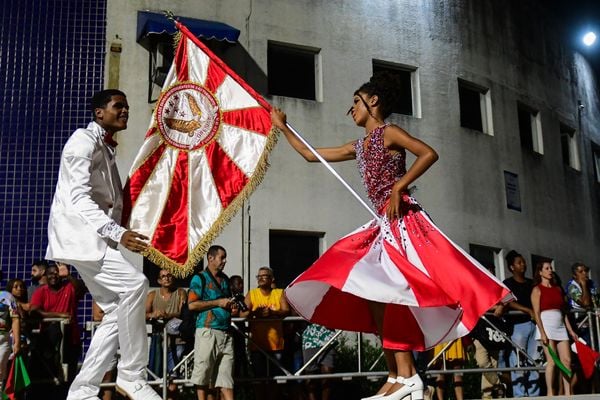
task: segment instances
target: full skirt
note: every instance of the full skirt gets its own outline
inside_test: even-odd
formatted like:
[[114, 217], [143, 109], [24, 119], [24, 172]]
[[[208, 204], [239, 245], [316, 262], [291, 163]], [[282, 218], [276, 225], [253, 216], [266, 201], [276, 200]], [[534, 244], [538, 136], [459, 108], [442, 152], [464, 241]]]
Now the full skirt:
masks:
[[[450, 240], [440, 231], [412, 197], [404, 196], [402, 217], [389, 222], [385, 216], [373, 220], [336, 242], [308, 269], [294, 280], [285, 291], [289, 303], [305, 319], [329, 328], [380, 334], [384, 348], [398, 350], [424, 350], [466, 335], [477, 323], [481, 315], [496, 304], [514, 299], [508, 288], [466, 252]], [[370, 302], [385, 303], [383, 332], [378, 332], [370, 311]]]

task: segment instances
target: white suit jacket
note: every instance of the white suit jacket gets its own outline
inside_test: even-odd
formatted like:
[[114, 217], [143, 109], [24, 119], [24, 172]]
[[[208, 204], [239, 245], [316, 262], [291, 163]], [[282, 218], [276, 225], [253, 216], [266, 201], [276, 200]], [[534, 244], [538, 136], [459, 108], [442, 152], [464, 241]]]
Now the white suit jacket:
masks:
[[64, 147], [61, 157], [58, 180], [50, 212], [48, 227], [48, 245], [46, 259], [74, 264], [73, 261], [97, 261], [103, 259], [107, 246], [116, 247], [116, 242], [100, 234], [106, 225], [110, 224], [122, 229], [119, 225], [122, 212], [122, 188], [114, 155], [114, 149], [104, 142], [105, 130], [95, 122], [91, 122], [86, 129], [78, 129], [70, 137]]

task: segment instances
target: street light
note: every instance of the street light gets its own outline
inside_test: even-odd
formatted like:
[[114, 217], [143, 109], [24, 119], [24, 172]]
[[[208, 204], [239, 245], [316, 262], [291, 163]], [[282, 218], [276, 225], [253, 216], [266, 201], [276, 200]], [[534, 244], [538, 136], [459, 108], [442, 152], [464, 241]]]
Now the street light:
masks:
[[595, 42], [597, 37], [595, 33], [591, 31], [590, 31], [583, 36], [583, 42], [587, 47], [592, 46]]

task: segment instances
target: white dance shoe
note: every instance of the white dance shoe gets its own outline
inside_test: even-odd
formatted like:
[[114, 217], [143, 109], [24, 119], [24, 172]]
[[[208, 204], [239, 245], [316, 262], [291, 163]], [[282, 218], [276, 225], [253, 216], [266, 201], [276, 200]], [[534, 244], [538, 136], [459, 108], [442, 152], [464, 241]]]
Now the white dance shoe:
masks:
[[127, 381], [117, 377], [116, 382], [116, 389], [121, 395], [126, 397], [131, 400], [162, 400], [160, 396], [150, 386], [145, 380]]
[[398, 376], [395, 381], [404, 385], [398, 390], [388, 395], [385, 395], [378, 399], [383, 400], [423, 400], [424, 396], [424, 386], [422, 381], [419, 375], [416, 374], [409, 378], [405, 378]]
[[[360, 399], [363, 400], [375, 400], [380, 399], [384, 397], [385, 393], [381, 393], [383, 394], [377, 394], [367, 397]], [[387, 379], [387, 383], [391, 383], [392, 385], [397, 382], [395, 378], [388, 377]]]

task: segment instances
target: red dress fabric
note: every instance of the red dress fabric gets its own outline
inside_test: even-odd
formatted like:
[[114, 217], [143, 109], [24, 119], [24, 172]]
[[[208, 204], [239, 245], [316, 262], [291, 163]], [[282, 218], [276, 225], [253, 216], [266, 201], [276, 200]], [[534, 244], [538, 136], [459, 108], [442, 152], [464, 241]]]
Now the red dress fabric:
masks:
[[386, 304], [382, 337], [384, 348], [399, 350], [424, 350], [465, 335], [475, 326], [481, 315], [495, 304], [512, 300], [513, 296], [503, 284], [467, 253], [448, 239], [433, 223], [414, 198], [406, 194], [402, 196], [401, 217], [390, 222], [384, 215], [393, 184], [405, 174], [405, 151], [391, 153], [383, 144], [384, 125], [372, 131], [366, 144], [363, 138], [355, 143], [358, 165], [370, 199], [379, 213], [381, 219], [374, 219], [333, 244], [313, 265], [293, 281], [286, 290], [288, 301], [299, 314], [310, 321], [333, 329], [377, 333], [369, 308], [369, 302], [378, 302]]

